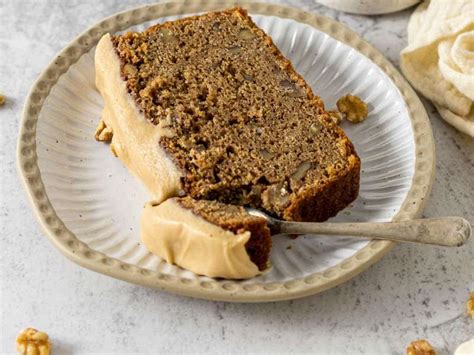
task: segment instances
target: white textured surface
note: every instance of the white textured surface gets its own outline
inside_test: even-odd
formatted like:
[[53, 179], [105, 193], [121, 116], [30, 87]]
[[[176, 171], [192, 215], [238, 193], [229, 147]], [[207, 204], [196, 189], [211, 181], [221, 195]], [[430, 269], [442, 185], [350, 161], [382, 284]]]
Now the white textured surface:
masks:
[[[71, 232], [93, 249], [130, 264], [181, 277], [192, 278], [198, 277], [188, 271], [168, 264], [150, 253], [139, 240], [139, 217], [144, 203], [150, 198], [139, 181], [133, 177], [111, 153], [108, 146], [95, 141], [94, 134], [103, 106], [101, 97], [95, 88], [94, 53], [93, 48], [68, 70], [53, 88], [42, 109], [37, 128], [38, 162], [47, 194], [56, 212]], [[253, 16], [254, 21], [272, 37], [276, 44], [291, 61], [316, 92], [321, 92], [327, 107], [332, 108], [339, 97], [350, 92], [361, 97], [370, 107], [368, 120], [357, 125], [346, 122], [342, 125], [354, 143], [362, 161], [360, 197], [336, 217], [334, 221], [388, 221], [397, 213], [410, 187], [414, 172], [414, 142], [410, 119], [398, 89], [383, 72], [367, 58], [356, 51], [308, 25], [272, 16]], [[329, 237], [302, 237], [295, 240], [283, 236], [275, 239], [271, 260], [273, 267], [266, 273], [245, 283], [264, 282], [281, 282], [300, 278], [326, 270], [351, 256], [366, 245], [366, 241]], [[135, 30], [142, 30], [151, 24], [136, 26]], [[173, 20], [179, 17], [168, 17], [159, 21]]]
[[[443, 353], [451, 353], [456, 346], [474, 333], [474, 325], [462, 316], [468, 291], [473, 288], [473, 243], [462, 249], [450, 250], [407, 245], [398, 247], [379, 263], [352, 281], [328, 292], [301, 300], [263, 305], [228, 304], [188, 299], [123, 283], [82, 269], [63, 258], [42, 235], [32, 217], [16, 178], [14, 168], [14, 148], [19, 114], [27, 90], [43, 66], [75, 35], [104, 16], [131, 6], [132, 2], [57, 2], [4, 2], [0, 3], [1, 26], [0, 44], [12, 59], [6, 59], [1, 51], [0, 74], [2, 80], [0, 90], [7, 93], [9, 101], [0, 111], [1, 131], [1, 241], [0, 258], [2, 275], [0, 353], [12, 352], [15, 333], [21, 328], [30, 325], [49, 331], [57, 346], [58, 353], [188, 352], [302, 351], [345, 353], [399, 353], [411, 339], [426, 337]], [[425, 216], [460, 215], [474, 222], [473, 209], [474, 143], [440, 121], [429, 104], [438, 151], [437, 179]], [[383, 17], [364, 17], [339, 14], [308, 2], [298, 2], [304, 8], [318, 11], [337, 18], [361, 34], [397, 63], [399, 50], [405, 45], [405, 27], [409, 12]]]

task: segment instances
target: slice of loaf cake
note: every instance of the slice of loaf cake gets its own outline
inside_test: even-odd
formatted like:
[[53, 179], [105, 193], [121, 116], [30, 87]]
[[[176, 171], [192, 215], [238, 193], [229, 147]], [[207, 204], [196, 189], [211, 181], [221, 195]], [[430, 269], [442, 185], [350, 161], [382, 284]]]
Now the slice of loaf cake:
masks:
[[142, 32], [130, 32], [116, 36], [105, 35], [99, 42], [96, 53], [97, 85], [104, 99], [103, 124], [112, 133], [112, 149], [133, 173], [140, 177], [159, 202], [174, 196], [190, 196], [198, 200], [214, 200], [237, 205], [250, 205], [287, 220], [310, 221], [323, 221], [334, 215], [355, 199], [358, 193], [360, 162], [352, 144], [342, 130], [331, 122], [321, 101], [263, 31], [257, 27], [242, 8], [186, 18], [154, 26]]
[[255, 276], [267, 267], [271, 246], [271, 240], [270, 231], [264, 219], [248, 214], [243, 207], [225, 204], [214, 201], [196, 200], [189, 197], [182, 198], [171, 198], [158, 205], [151, 203], [146, 205], [141, 219], [142, 241], [150, 251], [170, 263], [174, 263], [199, 274], [212, 277], [235, 278], [247, 278]]

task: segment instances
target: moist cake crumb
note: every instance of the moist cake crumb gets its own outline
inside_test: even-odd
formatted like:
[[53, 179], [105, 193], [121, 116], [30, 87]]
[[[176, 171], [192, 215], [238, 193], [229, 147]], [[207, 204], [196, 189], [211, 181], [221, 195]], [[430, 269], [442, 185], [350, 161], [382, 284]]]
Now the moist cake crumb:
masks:
[[248, 205], [264, 210], [274, 216], [288, 220], [323, 221], [334, 215], [358, 196], [360, 162], [351, 142], [326, 111], [322, 102], [262, 30], [257, 27], [242, 8], [233, 9], [191, 17], [150, 27], [143, 32], [130, 32], [112, 37], [112, 42], [120, 60], [121, 74], [129, 93], [146, 119], [153, 124], [167, 129], [171, 133], [160, 137], [159, 143], [182, 173], [180, 192], [197, 200], [213, 200], [236, 205]]

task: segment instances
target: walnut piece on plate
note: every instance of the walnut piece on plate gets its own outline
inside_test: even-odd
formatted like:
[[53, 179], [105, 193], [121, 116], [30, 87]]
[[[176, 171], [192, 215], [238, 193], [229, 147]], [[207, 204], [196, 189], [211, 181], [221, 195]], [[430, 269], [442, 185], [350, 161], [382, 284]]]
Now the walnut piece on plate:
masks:
[[104, 142], [109, 142], [112, 140], [113, 134], [112, 130], [108, 127], [107, 126], [103, 120], [101, 120], [96, 130], [95, 134], [95, 138], [97, 141]]
[[23, 355], [49, 355], [50, 353], [51, 346], [48, 335], [44, 332], [39, 331], [33, 328], [26, 328], [20, 332], [16, 340], [17, 351]]
[[468, 316], [470, 316], [473, 320], [474, 318], [474, 291], [471, 291], [470, 297], [466, 304], [467, 312]]
[[341, 113], [345, 115], [345, 118], [349, 121], [353, 123], [358, 123], [363, 121], [367, 118], [368, 114], [368, 108], [367, 104], [358, 97], [354, 95], [345, 95], [338, 99], [336, 104], [338, 109]]
[[4, 104], [6, 100], [5, 96], [4, 95], [0, 93], [0, 106], [4, 105]]
[[436, 355], [435, 351], [427, 340], [422, 339], [411, 342], [410, 345], [407, 347], [406, 352], [407, 350], [407, 355]]

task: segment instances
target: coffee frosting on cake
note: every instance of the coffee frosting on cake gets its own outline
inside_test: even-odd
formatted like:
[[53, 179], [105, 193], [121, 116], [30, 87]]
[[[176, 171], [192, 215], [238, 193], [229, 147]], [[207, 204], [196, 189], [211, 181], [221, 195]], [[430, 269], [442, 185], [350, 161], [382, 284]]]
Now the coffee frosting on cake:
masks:
[[[196, 201], [189, 198], [182, 199], [176, 198], [171, 198], [160, 204], [149, 203], [145, 206], [141, 219], [141, 227], [142, 241], [149, 250], [169, 263], [173, 263], [202, 275], [235, 279], [254, 277], [266, 268], [271, 246], [271, 240], [270, 233], [265, 221], [259, 218], [248, 215], [244, 210], [236, 206], [221, 205], [213, 201]], [[260, 267], [252, 259], [259, 263]]]
[[181, 172], [176, 168], [168, 154], [158, 145], [160, 138], [171, 134], [167, 128], [159, 124], [155, 125], [148, 121], [139, 110], [135, 102], [128, 93], [125, 82], [121, 79], [120, 68], [120, 62], [111, 40], [111, 36], [107, 33], [98, 43], [95, 55], [96, 71], [96, 84], [104, 100], [104, 107], [102, 115], [102, 120], [113, 133], [112, 140], [113, 150], [132, 173], [141, 179], [153, 196], [154, 200], [161, 202], [170, 196], [175, 196], [179, 194]]

